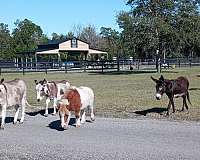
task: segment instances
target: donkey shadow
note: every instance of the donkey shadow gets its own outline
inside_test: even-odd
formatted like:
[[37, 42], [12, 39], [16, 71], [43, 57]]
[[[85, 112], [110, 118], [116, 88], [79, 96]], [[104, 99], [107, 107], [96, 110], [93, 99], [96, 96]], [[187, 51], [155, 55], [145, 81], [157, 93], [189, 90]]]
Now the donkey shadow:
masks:
[[[42, 109], [42, 110], [30, 112], [26, 112], [27, 115], [31, 116], [35, 116], [39, 114], [44, 116], [45, 112], [45, 109]], [[53, 113], [53, 108], [48, 108], [48, 113], [51, 114]]]
[[162, 115], [162, 113], [167, 111], [167, 108], [161, 108], [155, 107], [153, 108], [139, 111], [132, 112], [138, 115], [142, 115], [145, 116], [149, 113], [157, 113], [161, 115]]
[[[14, 121], [14, 117], [6, 117], [5, 119], [5, 123], [13, 123]], [[0, 118], [0, 124], [2, 122], [2, 118]], [[17, 121], [20, 121], [20, 119], [17, 119]]]
[[[5, 119], [5, 123], [13, 123], [14, 119], [14, 117], [6, 117]], [[0, 118], [0, 122], [2, 122], [2, 118]]]
[[[58, 120], [51, 122], [48, 126], [49, 128], [54, 129], [58, 131], [64, 131], [64, 130], [61, 126], [61, 121], [59, 120]], [[74, 118], [70, 118], [69, 125], [74, 126], [75, 126], [76, 119]]]

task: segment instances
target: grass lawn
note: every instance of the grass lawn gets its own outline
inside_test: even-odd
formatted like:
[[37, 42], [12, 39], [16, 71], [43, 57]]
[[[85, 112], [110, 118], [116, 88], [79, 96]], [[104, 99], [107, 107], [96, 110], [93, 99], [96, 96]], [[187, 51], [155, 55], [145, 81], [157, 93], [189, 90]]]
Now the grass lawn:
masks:
[[[140, 71], [136, 72], [106, 73], [105, 74], [91, 73], [48, 73], [49, 74], [41, 73], [27, 73], [23, 76], [21, 73], [13, 74], [7, 74], [5, 73], [0, 76], [0, 78], [5, 78], [5, 80], [11, 80], [15, 78], [20, 78], [26, 81], [28, 88], [28, 100], [31, 105], [35, 106], [34, 110], [39, 110], [44, 109], [45, 103], [44, 101], [39, 103], [36, 100], [35, 86], [34, 79], [41, 80], [45, 78], [48, 80], [60, 80], [64, 79], [70, 81], [72, 85], [77, 86], [86, 86], [90, 87], [94, 90], [95, 94], [95, 107], [96, 115], [102, 116], [115, 117], [127, 118], [138, 117], [143, 117], [143, 115], [153, 118], [160, 118], [188, 120], [200, 120], [200, 67], [195, 67], [191, 68], [178, 68], [171, 70], [164, 70], [163, 73], [164, 77], [169, 79], [178, 77], [179, 76], [185, 76], [189, 79], [190, 83], [190, 98], [193, 106], [189, 105], [189, 113], [185, 111], [180, 113], [182, 106], [182, 98], [176, 99], [175, 102], [176, 110], [177, 110], [175, 114], [172, 114], [168, 117], [165, 116], [165, 112], [161, 112], [167, 107], [168, 100], [165, 94], [159, 102], [155, 98], [155, 83], [149, 78], [152, 76], [159, 78], [160, 74], [153, 72], [144, 72]], [[31, 110], [34, 108], [28, 108], [27, 106], [27, 110]], [[135, 114], [135, 112], [139, 114]]]

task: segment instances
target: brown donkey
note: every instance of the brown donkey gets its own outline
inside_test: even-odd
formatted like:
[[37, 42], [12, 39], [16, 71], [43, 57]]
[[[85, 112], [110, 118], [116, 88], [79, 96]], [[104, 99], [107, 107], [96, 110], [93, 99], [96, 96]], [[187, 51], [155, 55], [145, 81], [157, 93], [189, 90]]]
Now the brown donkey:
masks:
[[167, 115], [169, 115], [169, 110], [172, 104], [173, 114], [175, 111], [174, 101], [173, 98], [183, 97], [183, 101], [182, 112], [184, 109], [184, 105], [187, 110], [188, 110], [188, 106], [186, 100], [187, 97], [188, 102], [191, 104], [189, 96], [188, 87], [189, 89], [189, 82], [187, 78], [185, 77], [179, 77], [176, 79], [169, 80], [167, 79], [163, 79], [165, 78], [161, 75], [162, 76], [158, 79], [156, 79], [152, 77], [151, 78], [156, 84], [156, 99], [159, 100], [160, 100], [163, 94], [166, 93], [167, 97], [168, 95], [169, 101], [167, 110]]

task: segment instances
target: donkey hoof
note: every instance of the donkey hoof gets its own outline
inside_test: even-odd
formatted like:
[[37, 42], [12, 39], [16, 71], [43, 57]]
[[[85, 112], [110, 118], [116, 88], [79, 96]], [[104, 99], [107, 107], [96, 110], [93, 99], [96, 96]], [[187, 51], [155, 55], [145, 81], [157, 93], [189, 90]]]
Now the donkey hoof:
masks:
[[48, 117], [48, 114], [44, 114], [44, 117]]
[[65, 129], [63, 130], [68, 130], [68, 126], [65, 126], [61, 128]]
[[81, 124], [85, 124], [86, 120], [83, 120], [82, 118], [81, 123]]
[[0, 126], [0, 130], [4, 130], [4, 126]]
[[66, 125], [61, 125], [60, 128], [64, 130], [67, 130], [68, 128], [68, 126]]
[[17, 124], [17, 121], [12, 123], [15, 125]]
[[94, 122], [95, 120], [95, 118], [91, 118], [91, 121]]
[[20, 121], [19, 124], [23, 124], [23, 121]]
[[80, 128], [80, 125], [76, 125], [76, 128]]
[[56, 113], [52, 113], [52, 116], [56, 116]]

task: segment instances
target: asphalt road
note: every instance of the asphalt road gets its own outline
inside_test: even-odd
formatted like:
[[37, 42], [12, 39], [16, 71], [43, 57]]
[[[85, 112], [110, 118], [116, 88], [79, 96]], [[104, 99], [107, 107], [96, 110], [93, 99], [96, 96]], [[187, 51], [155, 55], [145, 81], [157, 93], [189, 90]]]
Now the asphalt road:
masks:
[[61, 131], [59, 128], [59, 123], [58, 116], [50, 116], [46, 118], [39, 114], [32, 116], [26, 115], [24, 124], [13, 125], [11, 116], [7, 118], [6, 121], [5, 129], [0, 131], [0, 159], [25, 159], [40, 159], [44, 160], [57, 159], [78, 159], [83, 160], [90, 159], [94, 160], [99, 159], [99, 160], [136, 159], [140, 160], [144, 159], [161, 160], [176, 160], [174, 159], [183, 160], [200, 160], [200, 122], [182, 122], [161, 120], [143, 119], [121, 119], [101, 118], [97, 118], [93, 124], [88, 122], [79, 128], [76, 128], [71, 125], [68, 130]]

